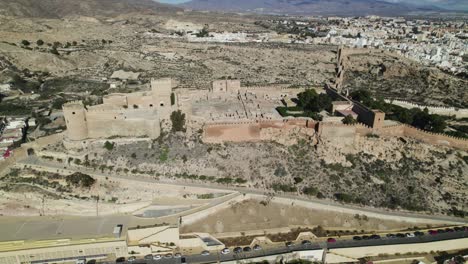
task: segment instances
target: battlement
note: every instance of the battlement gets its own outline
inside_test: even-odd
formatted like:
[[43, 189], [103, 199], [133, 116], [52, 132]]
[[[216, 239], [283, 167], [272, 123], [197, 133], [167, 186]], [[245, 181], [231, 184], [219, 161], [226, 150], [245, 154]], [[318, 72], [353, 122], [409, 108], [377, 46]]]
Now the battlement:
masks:
[[71, 109], [78, 109], [83, 108], [85, 107], [82, 101], [78, 100], [74, 101], [71, 101], [63, 104], [62, 108]]

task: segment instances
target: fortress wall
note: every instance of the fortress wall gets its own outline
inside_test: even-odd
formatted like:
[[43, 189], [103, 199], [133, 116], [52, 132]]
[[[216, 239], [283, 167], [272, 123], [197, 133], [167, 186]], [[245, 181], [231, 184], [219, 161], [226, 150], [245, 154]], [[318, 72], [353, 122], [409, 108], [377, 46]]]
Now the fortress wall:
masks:
[[128, 106], [129, 108], [133, 108], [133, 105], [136, 105], [143, 108], [147, 108], [152, 107], [152, 106], [156, 108], [156, 103], [152, 95], [136, 94], [129, 94], [127, 98], [128, 102]]
[[425, 131], [419, 129], [405, 124], [390, 126], [384, 127], [378, 131], [378, 135], [393, 137], [407, 137], [411, 138], [430, 144], [447, 146], [464, 150], [468, 150], [468, 140], [460, 138], [453, 137], [442, 134], [433, 133]]
[[452, 147], [465, 150], [468, 150], [468, 140], [449, 136], [441, 134], [437, 134], [423, 131], [413, 127], [404, 125], [404, 132], [405, 136], [413, 138], [430, 144], [439, 145], [443, 145]]
[[421, 110], [428, 109], [429, 113], [434, 114], [451, 116], [455, 116], [458, 118], [463, 118], [468, 117], [468, 109], [457, 109], [453, 107], [438, 107], [422, 105], [415, 104], [407, 101], [395, 100], [391, 100], [385, 99], [385, 102], [400, 106], [409, 109], [413, 108], [417, 108]]
[[268, 138], [268, 135], [274, 135], [270, 133], [262, 133], [262, 131], [273, 129], [277, 129], [285, 132], [285, 134], [293, 131], [293, 128], [306, 128], [313, 130], [316, 123], [311, 119], [288, 119], [282, 120], [263, 120], [257, 121], [237, 122], [215, 123], [207, 124], [204, 126], [203, 141], [207, 143], [238, 142], [245, 142], [252, 141], [252, 142], [264, 140], [275, 140], [275, 138]]
[[158, 128], [159, 126], [159, 120], [155, 119], [152, 120], [148, 119], [129, 119], [105, 120], [90, 119], [88, 122], [88, 137], [94, 139], [103, 138], [107, 138], [112, 136], [133, 137], [146, 137], [157, 138], [160, 132]]
[[124, 106], [128, 105], [127, 97], [128, 96], [124, 94], [120, 94], [116, 93], [118, 94], [111, 94], [103, 97], [103, 104], [108, 105]]

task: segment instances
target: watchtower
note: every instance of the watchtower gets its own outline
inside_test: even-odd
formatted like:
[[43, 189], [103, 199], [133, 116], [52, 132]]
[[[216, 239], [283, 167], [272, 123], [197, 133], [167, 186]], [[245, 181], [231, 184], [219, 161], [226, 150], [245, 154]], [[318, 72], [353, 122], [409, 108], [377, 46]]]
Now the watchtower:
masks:
[[73, 101], [63, 105], [63, 112], [67, 127], [68, 138], [71, 140], [85, 140], [88, 136], [88, 130], [86, 116], [86, 109], [81, 101]]
[[158, 111], [161, 118], [168, 118], [171, 112], [173, 102], [175, 105], [175, 94], [174, 97], [174, 102], [171, 101], [173, 83], [172, 79], [168, 78], [162, 79], [157, 79], [159, 80], [151, 79], [151, 86], [154, 104], [157, 106]]

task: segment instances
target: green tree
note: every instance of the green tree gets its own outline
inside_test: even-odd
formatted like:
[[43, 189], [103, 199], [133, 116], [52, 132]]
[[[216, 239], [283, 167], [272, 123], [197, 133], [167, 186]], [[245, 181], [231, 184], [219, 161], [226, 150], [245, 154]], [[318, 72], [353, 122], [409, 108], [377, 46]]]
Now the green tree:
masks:
[[342, 120], [343, 124], [352, 125], [352, 124], [356, 124], [357, 122], [353, 117], [352, 115], [349, 115], [347, 116]]
[[107, 140], [104, 144], [104, 148], [108, 150], [109, 151], [113, 150], [115, 143], [112, 143], [108, 141]]
[[299, 106], [300, 106], [307, 112], [319, 112], [323, 110], [326, 110], [331, 108], [332, 99], [326, 94], [320, 94], [319, 96], [315, 90], [311, 89], [307, 89], [307, 90], [298, 94]]
[[172, 113], [170, 117], [172, 124], [172, 131], [176, 132], [181, 131], [185, 132], [185, 114], [179, 110], [172, 112]]

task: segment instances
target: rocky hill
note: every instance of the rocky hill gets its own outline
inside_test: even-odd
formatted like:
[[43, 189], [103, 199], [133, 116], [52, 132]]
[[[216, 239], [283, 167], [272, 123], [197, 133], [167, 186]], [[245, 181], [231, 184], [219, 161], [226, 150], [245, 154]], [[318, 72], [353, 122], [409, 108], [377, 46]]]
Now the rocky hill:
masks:
[[8, 15], [28, 17], [61, 18], [61, 17], [78, 15], [83, 16], [115, 16], [120, 14], [136, 12], [149, 13], [169, 11], [175, 11], [179, 8], [163, 4], [150, 0], [82, 0], [78, 1], [74, 0], [0, 0], [0, 15]]
[[198, 10], [224, 11], [233, 12], [250, 12], [274, 14], [292, 14], [315, 15], [344, 15], [348, 16], [359, 15], [400, 15], [416, 11], [440, 11], [440, 9], [431, 6], [425, 7], [419, 7], [397, 3], [392, 3], [376, 0], [355, 0], [351, 1], [347, 0], [240, 0], [236, 1], [228, 0], [193, 0], [182, 5], [186, 7]]
[[411, 61], [401, 57], [388, 56], [384, 54], [376, 54], [373, 56], [368, 56], [364, 54], [357, 54], [349, 57], [349, 62], [345, 67], [349, 70], [345, 70], [344, 87], [351, 90], [366, 89], [372, 91], [375, 95], [390, 99], [409, 100], [423, 105], [450, 106], [464, 108], [468, 107], [468, 92], [466, 88], [468, 85], [468, 79], [454, 76], [443, 72], [436, 68], [432, 68], [419, 65]]

